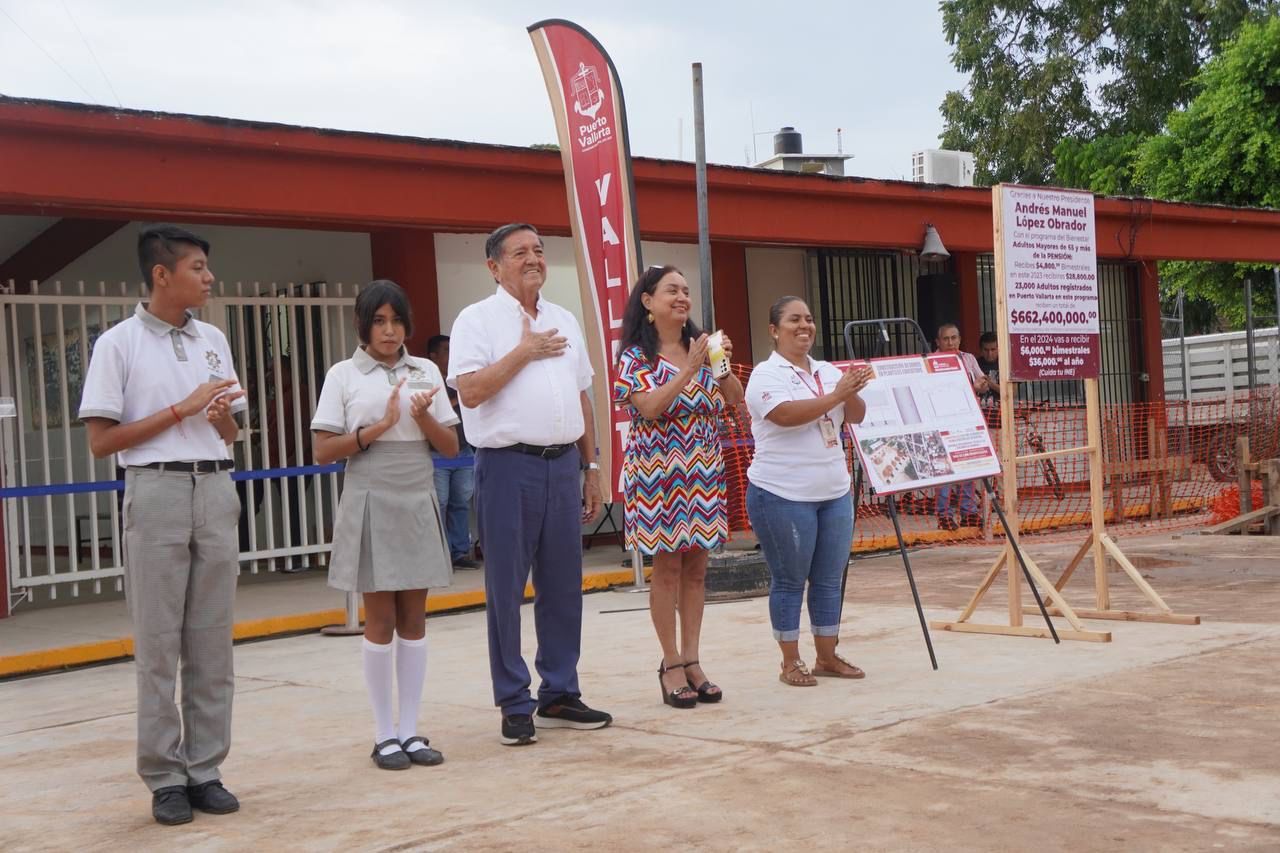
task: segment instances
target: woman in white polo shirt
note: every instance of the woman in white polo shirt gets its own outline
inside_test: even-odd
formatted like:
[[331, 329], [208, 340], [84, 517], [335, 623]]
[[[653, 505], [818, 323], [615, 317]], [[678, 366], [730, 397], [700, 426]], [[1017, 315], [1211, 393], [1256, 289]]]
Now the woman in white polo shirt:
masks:
[[[748, 471], [747, 512], [771, 572], [769, 604], [772, 629], [782, 654], [781, 682], [793, 686], [814, 686], [817, 676], [861, 678], [864, 672], [836, 654], [841, 610], [841, 579], [849, 558], [854, 523], [849, 475], [840, 436], [845, 421], [861, 422], [866, 408], [858, 393], [872, 377], [869, 368], [843, 372], [831, 364], [808, 357], [817, 330], [805, 301], [788, 295], [772, 304], [769, 332], [775, 343], [775, 353], [753, 369], [746, 391], [755, 448]], [[799, 654], [800, 611], [807, 581], [810, 623], [817, 654], [814, 669], [810, 671]]]
[[[428, 588], [450, 585], [451, 563], [436, 496], [431, 448], [450, 458], [459, 452], [455, 426], [459, 421], [443, 392], [443, 378], [433, 361], [408, 355], [403, 342], [412, 330], [411, 306], [402, 289], [393, 282], [379, 279], [360, 291], [355, 301], [355, 325], [361, 344], [350, 359], [334, 365], [327, 374], [312, 422], [314, 455], [318, 465], [346, 459], [343, 493], [335, 517], [329, 576], [330, 586], [363, 594], [366, 617], [363, 648], [364, 673], [375, 717], [374, 763], [381, 769], [406, 769], [412, 764], [440, 764], [444, 757], [415, 732], [426, 667], [425, 606]], [[398, 726], [392, 720], [393, 676], [399, 687]]]

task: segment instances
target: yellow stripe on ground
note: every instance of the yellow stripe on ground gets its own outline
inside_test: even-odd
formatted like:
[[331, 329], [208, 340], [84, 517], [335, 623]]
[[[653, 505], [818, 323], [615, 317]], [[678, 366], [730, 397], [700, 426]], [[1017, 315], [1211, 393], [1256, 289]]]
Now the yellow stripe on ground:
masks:
[[[0, 678], [17, 675], [37, 673], [131, 657], [133, 650], [132, 637], [114, 639], [5, 656], [0, 656]], [[327, 625], [342, 624], [346, 617], [344, 608], [279, 616], [236, 623], [233, 629], [233, 640], [258, 639], [317, 630]], [[428, 596], [427, 611], [430, 615], [478, 607], [486, 604], [483, 590], [437, 593]], [[630, 583], [633, 579], [632, 571], [617, 570], [584, 574], [582, 585], [584, 592], [596, 591]], [[533, 597], [532, 583], [526, 585], [525, 600]], [[645, 569], [646, 578], [651, 570]], [[363, 620], [363, 608], [359, 616]]]

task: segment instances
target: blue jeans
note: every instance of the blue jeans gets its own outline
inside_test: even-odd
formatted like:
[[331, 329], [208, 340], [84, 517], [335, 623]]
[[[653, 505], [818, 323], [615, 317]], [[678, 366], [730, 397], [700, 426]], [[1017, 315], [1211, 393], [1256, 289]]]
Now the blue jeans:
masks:
[[434, 474], [435, 486], [448, 542], [451, 558], [456, 560], [467, 555], [471, 547], [470, 524], [470, 507], [474, 489], [474, 470], [471, 466], [458, 468], [443, 468], [439, 465], [440, 457], [435, 457], [436, 463]]
[[769, 605], [774, 640], [789, 642], [798, 640], [801, 606], [807, 581], [810, 625], [813, 636], [838, 636], [842, 604], [841, 585], [844, 571], [849, 561], [854, 525], [852, 500], [848, 494], [826, 501], [794, 501], [783, 498], [749, 483], [746, 502], [750, 522], [758, 538], [771, 574]]
[[936, 491], [936, 504], [935, 509], [937, 517], [941, 519], [951, 516], [950, 503], [952, 490], [959, 490], [959, 510], [962, 515], [977, 515], [979, 511], [975, 498], [975, 491], [973, 482], [965, 482], [957, 485], [938, 487]]

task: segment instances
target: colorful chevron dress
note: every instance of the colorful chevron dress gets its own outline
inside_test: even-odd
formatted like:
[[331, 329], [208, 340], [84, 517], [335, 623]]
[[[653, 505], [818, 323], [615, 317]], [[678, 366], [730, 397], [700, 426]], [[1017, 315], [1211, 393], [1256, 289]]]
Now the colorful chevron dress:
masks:
[[[623, 456], [626, 546], [646, 554], [715, 548], [727, 538], [726, 490], [717, 416], [725, 405], [719, 386], [708, 367], [703, 366], [695, 379], [685, 387], [665, 413], [657, 420], [644, 419], [634, 407], [630, 408], [631, 423]], [[621, 353], [618, 376], [613, 387], [614, 403], [625, 404], [632, 393], [652, 391], [676, 377], [680, 369], [660, 356], [656, 367], [651, 366], [640, 347], [632, 347]]]

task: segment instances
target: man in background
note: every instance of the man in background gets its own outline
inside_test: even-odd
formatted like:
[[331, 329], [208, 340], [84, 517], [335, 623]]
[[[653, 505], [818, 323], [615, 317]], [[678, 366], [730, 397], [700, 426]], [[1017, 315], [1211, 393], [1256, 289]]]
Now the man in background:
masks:
[[[972, 482], [965, 482], [954, 486], [939, 486], [936, 491], [936, 512], [938, 527], [943, 530], [956, 530], [961, 526], [980, 526], [981, 521]], [[936, 339], [937, 352], [957, 355], [976, 393], [983, 393], [989, 381], [973, 355], [960, 349], [961, 337], [957, 324], [947, 323], [939, 327]], [[958, 491], [960, 519], [958, 524], [951, 508], [952, 494]]]
[[[459, 438], [459, 455], [453, 459], [447, 460], [433, 452], [435, 464], [435, 485], [446, 532], [453, 568], [465, 570], [479, 569], [479, 563], [471, 558], [470, 512], [474, 488], [474, 470], [471, 459], [473, 451], [465, 437], [463, 425], [460, 421], [455, 428]], [[434, 335], [427, 342], [427, 357], [439, 367], [442, 376], [447, 376], [450, 348], [448, 335]], [[458, 412], [458, 395], [455, 389], [446, 385], [450, 404]]]

